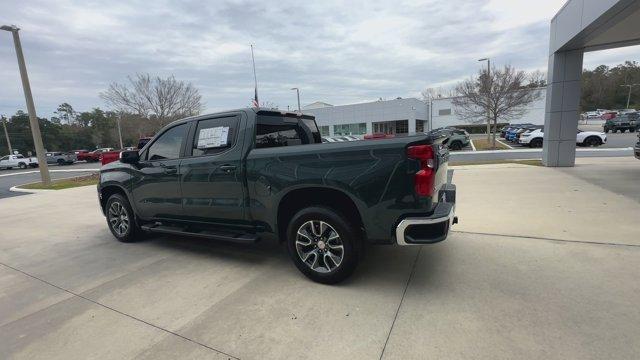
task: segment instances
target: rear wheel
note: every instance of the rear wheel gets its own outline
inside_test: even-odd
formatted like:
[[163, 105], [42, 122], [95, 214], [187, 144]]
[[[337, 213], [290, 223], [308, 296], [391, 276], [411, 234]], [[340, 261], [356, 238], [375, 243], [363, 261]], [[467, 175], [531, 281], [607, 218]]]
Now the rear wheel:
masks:
[[19, 163], [18, 167], [21, 169], [26, 169], [27, 167], [26, 163], [21, 163], [23, 162]]
[[58, 159], [57, 162], [58, 166], [63, 166], [65, 163], [66, 162], [62, 159]]
[[635, 132], [636, 129], [635, 128], [631, 128], [628, 130], [632, 133]]
[[351, 275], [357, 266], [360, 257], [361, 241], [357, 225], [350, 223], [346, 217], [338, 214], [335, 210], [325, 207], [310, 207], [301, 210], [293, 216], [287, 231], [287, 245], [290, 256], [298, 269], [306, 276], [316, 282], [327, 284], [334, 284], [342, 281]]
[[116, 239], [122, 242], [132, 242], [136, 241], [142, 230], [138, 226], [135, 219], [135, 215], [127, 199], [122, 194], [113, 194], [108, 198], [105, 208], [105, 212], [109, 229]]
[[535, 138], [530, 141], [530, 147], [535, 148], [539, 148], [543, 146], [543, 139], [539, 138]]

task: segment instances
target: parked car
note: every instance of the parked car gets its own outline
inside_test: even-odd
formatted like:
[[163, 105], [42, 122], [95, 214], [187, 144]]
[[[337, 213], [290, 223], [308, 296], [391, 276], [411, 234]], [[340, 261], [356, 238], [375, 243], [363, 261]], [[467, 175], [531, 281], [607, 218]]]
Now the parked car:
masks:
[[640, 160], [640, 132], [638, 132], [638, 141], [635, 145], [634, 150], [634, 156], [638, 159]]
[[88, 156], [89, 152], [88, 150], [80, 149], [78, 150], [72, 150], [71, 152], [75, 154], [76, 156], [77, 161], [86, 161]]
[[[601, 132], [591, 131], [585, 131], [577, 130], [576, 141], [577, 146], [599, 146], [606, 143], [607, 139], [606, 134]], [[533, 148], [538, 148], [543, 146], [543, 141], [544, 133], [542, 129], [537, 129], [529, 133], [520, 137], [519, 143]]]
[[46, 158], [47, 164], [69, 165], [75, 163], [77, 160], [77, 156], [71, 152], [67, 153], [63, 152], [46, 152]]
[[370, 134], [364, 135], [364, 139], [367, 140], [374, 140], [385, 139], [394, 138], [395, 136], [394, 134], [376, 133], [372, 133], [374, 134]]
[[640, 125], [640, 114], [637, 112], [630, 112], [618, 116], [612, 119], [607, 120], [603, 125], [603, 129], [605, 133], [611, 132], [615, 133], [615, 132], [619, 131], [623, 133], [628, 130], [630, 132], [635, 132]]
[[500, 131], [500, 137], [505, 139], [507, 131], [512, 130], [516, 128], [518, 128], [522, 126], [530, 126], [534, 125], [529, 123], [526, 123], [522, 124], [511, 124], [503, 127]]
[[610, 120], [616, 117], [618, 112], [610, 111], [608, 112], [603, 113], [600, 117], [602, 120]]
[[100, 148], [90, 152], [86, 155], [86, 158], [87, 162], [95, 162], [100, 161], [100, 155], [105, 152], [113, 151], [115, 149], [111, 148]]
[[15, 155], [7, 155], [1, 158], [0, 159], [0, 169], [7, 169], [16, 168], [25, 169], [28, 167], [38, 167], [38, 161], [36, 157], [25, 157], [19, 153]]
[[452, 128], [439, 128], [437, 129], [431, 130], [430, 134], [437, 137], [443, 136], [449, 139], [447, 145], [450, 150], [461, 150], [465, 147], [470, 146], [470, 136], [468, 132], [462, 129]]
[[358, 264], [365, 243], [407, 245], [430, 244], [444, 240], [456, 220], [455, 213], [456, 187], [448, 182], [447, 167], [449, 152], [440, 142], [424, 134], [369, 141], [322, 143], [314, 116], [254, 108], [188, 118], [168, 124], [141, 151], [123, 151], [120, 160], [101, 167], [98, 188], [99, 200], [109, 228], [116, 239], [125, 242], [135, 241], [144, 232], [184, 235], [249, 244], [265, 238], [286, 242], [291, 259], [299, 270], [312, 280], [323, 283], [336, 283], [348, 277]]

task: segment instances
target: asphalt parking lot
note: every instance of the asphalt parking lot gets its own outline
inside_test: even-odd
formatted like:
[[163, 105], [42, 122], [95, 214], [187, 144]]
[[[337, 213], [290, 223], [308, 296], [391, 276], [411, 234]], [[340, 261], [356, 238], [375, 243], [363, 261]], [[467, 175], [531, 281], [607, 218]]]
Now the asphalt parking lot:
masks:
[[[22, 169], [0, 170], [0, 199], [8, 197], [26, 195], [22, 192], [14, 192], [10, 191], [11, 187], [28, 183], [37, 182], [41, 180], [39, 169], [30, 168], [28, 169]], [[99, 169], [100, 163], [87, 163], [81, 162], [70, 165], [63, 166], [53, 165], [49, 167], [52, 179], [60, 179], [70, 177], [87, 175]]]
[[640, 198], [626, 194], [630, 179], [640, 179], [640, 162], [632, 158], [579, 159], [575, 169], [558, 169], [509, 164], [457, 168], [454, 178], [459, 190], [458, 211], [461, 222], [447, 241], [427, 247], [372, 247], [354, 277], [336, 287], [312, 283], [294, 269], [281, 245], [263, 242], [251, 247], [178, 237], [157, 237], [133, 244], [118, 243], [112, 237], [99, 210], [93, 186], [0, 200], [0, 348], [5, 357], [32, 359], [102, 358], [261, 359], [303, 358], [316, 359], [419, 359], [430, 358], [553, 359], [584, 358], [633, 359], [640, 353], [640, 267], [640, 231], [637, 225]]

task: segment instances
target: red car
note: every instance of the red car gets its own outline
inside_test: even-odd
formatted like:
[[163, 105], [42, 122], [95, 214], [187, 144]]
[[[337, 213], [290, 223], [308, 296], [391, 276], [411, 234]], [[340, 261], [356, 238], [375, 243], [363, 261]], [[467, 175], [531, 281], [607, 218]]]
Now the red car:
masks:
[[364, 136], [365, 141], [366, 140], [370, 140], [385, 139], [396, 137], [395, 136], [394, 134], [376, 133], [373, 133], [375, 134], [368, 134]]
[[115, 150], [112, 148], [100, 148], [90, 152], [86, 155], [86, 161], [89, 162], [95, 162], [100, 161], [100, 157], [102, 153], [109, 152]]
[[71, 152], [75, 154], [77, 158], [77, 161], [87, 161], [87, 159], [89, 152], [88, 150], [72, 150]]
[[609, 120], [614, 119], [617, 115], [617, 113], [613, 112], [607, 112], [602, 115], [601, 114], [601, 119], [604, 120]]
[[103, 152], [100, 156], [99, 158], [101, 162], [101, 166], [115, 161], [119, 159], [119, 155], [122, 150], [112, 150], [114, 151]]

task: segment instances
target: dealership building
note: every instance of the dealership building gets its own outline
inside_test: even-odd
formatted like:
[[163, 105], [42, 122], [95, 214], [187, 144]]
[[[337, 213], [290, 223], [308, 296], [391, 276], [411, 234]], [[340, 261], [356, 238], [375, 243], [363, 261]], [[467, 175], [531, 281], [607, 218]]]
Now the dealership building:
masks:
[[[323, 102], [315, 102], [304, 107], [303, 112], [314, 115], [321, 132], [322, 136], [361, 135], [376, 133], [397, 134], [410, 134], [447, 126], [466, 125], [471, 123], [461, 119], [456, 112], [452, 97], [447, 98], [437, 98], [429, 102], [425, 102], [415, 98], [398, 98], [391, 100], [384, 100], [355, 104], [334, 106]], [[529, 105], [525, 114], [520, 118], [511, 120], [513, 122], [539, 124], [544, 124], [546, 90], [543, 87], [532, 91], [539, 91], [541, 95], [540, 99]], [[485, 119], [477, 119], [481, 124]]]

